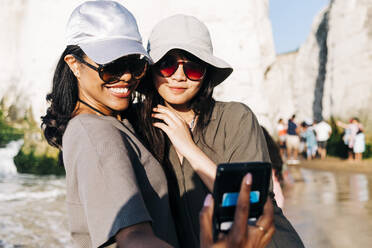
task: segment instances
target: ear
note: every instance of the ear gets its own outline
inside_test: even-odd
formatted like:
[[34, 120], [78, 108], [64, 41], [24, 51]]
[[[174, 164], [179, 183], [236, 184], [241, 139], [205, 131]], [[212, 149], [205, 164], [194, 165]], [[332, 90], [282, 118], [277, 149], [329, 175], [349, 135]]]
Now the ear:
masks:
[[79, 78], [80, 76], [79, 68], [79, 64], [75, 57], [70, 54], [69, 54], [64, 57], [64, 60], [68, 65], [70, 69], [74, 74], [76, 78]]

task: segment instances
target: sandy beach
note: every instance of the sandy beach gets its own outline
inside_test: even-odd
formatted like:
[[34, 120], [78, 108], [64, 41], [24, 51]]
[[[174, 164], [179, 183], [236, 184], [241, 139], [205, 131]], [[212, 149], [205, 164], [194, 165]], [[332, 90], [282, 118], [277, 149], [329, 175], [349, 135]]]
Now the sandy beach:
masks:
[[332, 157], [327, 157], [327, 158], [323, 160], [317, 159], [309, 161], [303, 160], [297, 165], [290, 165], [288, 166], [295, 167], [299, 167], [313, 169], [317, 170], [334, 171], [344, 172], [357, 173], [363, 173], [372, 174], [372, 160], [370, 159], [364, 160], [360, 162], [349, 161], [338, 158]]

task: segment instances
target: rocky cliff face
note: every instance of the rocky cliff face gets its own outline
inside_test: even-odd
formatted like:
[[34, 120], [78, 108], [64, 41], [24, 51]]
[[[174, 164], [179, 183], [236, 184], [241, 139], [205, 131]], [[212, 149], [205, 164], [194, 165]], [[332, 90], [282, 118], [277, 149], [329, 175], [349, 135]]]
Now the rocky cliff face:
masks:
[[[372, 61], [372, 2], [368, 0], [335, 0], [314, 19], [312, 30], [306, 42], [296, 52], [275, 56], [270, 20], [268, 16], [268, 0], [237, 0], [232, 4], [213, 0], [178, 2], [170, 0], [147, 1], [146, 6], [140, 1], [120, 1], [132, 11], [136, 17], [145, 42], [154, 24], [164, 17], [179, 13], [194, 15], [206, 23], [210, 30], [214, 45], [215, 54], [230, 63], [234, 69], [233, 75], [215, 89], [215, 97], [220, 100], [241, 101], [250, 106], [257, 115], [261, 123], [272, 130], [272, 125], [279, 117], [287, 118], [294, 113], [298, 113], [298, 119], [328, 117], [333, 116], [345, 118], [358, 115], [364, 123], [371, 122], [368, 115], [372, 99], [371, 69]], [[3, 58], [0, 62], [0, 99], [5, 96], [7, 105], [16, 104], [21, 116], [31, 105], [36, 121], [46, 110], [45, 96], [51, 86], [51, 79], [56, 62], [64, 48], [64, 27], [71, 12], [83, 0], [2, 0], [0, 4], [0, 22], [6, 23], [0, 31], [0, 52]]]
[[372, 61], [372, 2], [367, 0], [333, 0], [327, 9], [323, 10], [314, 20], [311, 33], [305, 43], [295, 52], [278, 56], [265, 75], [264, 85], [270, 100], [270, 106], [276, 106], [277, 111], [269, 111], [271, 120], [275, 121], [280, 117], [288, 118], [292, 113], [297, 113], [300, 120], [308, 118], [318, 119], [333, 116], [340, 118], [347, 119], [353, 116], [358, 116], [367, 127], [371, 127], [372, 118], [367, 116], [371, 114], [372, 94], [371, 71]]
[[367, 127], [372, 128], [372, 115], [371, 117], [372, 94], [372, 2], [368, 0], [335, 0], [332, 4], [329, 13], [329, 27], [327, 43], [328, 50], [324, 96], [323, 107], [325, 117], [332, 115], [348, 118], [354, 116], [358, 116]]

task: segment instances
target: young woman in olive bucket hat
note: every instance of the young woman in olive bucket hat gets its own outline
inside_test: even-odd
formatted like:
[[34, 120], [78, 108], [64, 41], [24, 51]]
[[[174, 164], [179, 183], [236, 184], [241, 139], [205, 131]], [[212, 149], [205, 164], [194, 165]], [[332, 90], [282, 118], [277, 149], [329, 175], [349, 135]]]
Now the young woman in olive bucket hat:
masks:
[[[141, 85], [139, 90], [142, 94], [138, 108], [138, 130], [146, 145], [161, 163], [168, 165], [168, 182], [174, 183], [170, 191], [172, 208], [174, 212], [180, 244], [184, 247], [199, 247], [199, 212], [203, 205], [203, 200], [212, 190], [215, 177], [216, 165], [220, 163], [256, 161], [270, 161], [265, 139], [257, 119], [249, 107], [241, 103], [235, 102], [223, 102], [215, 101], [212, 96], [214, 87], [224, 81], [233, 71], [230, 65], [223, 60], [213, 55], [213, 48], [209, 32], [205, 24], [194, 17], [180, 14], [165, 19], [156, 24], [149, 38], [148, 51], [153, 60], [154, 64]], [[273, 199], [275, 210], [274, 220], [276, 229], [272, 242], [267, 247], [303, 247], [302, 241]], [[272, 235], [274, 227], [265, 225], [258, 220], [257, 225], [253, 227]]]

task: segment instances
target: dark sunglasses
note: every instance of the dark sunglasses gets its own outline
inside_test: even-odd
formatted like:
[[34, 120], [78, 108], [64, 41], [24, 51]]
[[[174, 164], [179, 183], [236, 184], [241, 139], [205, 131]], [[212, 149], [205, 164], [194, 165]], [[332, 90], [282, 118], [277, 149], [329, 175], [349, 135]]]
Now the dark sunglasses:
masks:
[[180, 64], [183, 64], [183, 71], [187, 78], [193, 81], [197, 81], [202, 79], [205, 75], [207, 67], [204, 64], [196, 62], [190, 61], [178, 61], [176, 57], [171, 56], [167, 56], [157, 63], [155, 66], [160, 73], [163, 77], [169, 77], [174, 74], [177, 70]]
[[122, 75], [126, 72], [129, 71], [136, 80], [141, 79], [145, 74], [148, 66], [148, 62], [146, 58], [120, 58], [114, 61], [97, 67], [87, 62], [83, 58], [73, 55], [77, 60], [94, 70], [97, 71], [101, 79], [106, 83], [113, 83], [121, 80]]

